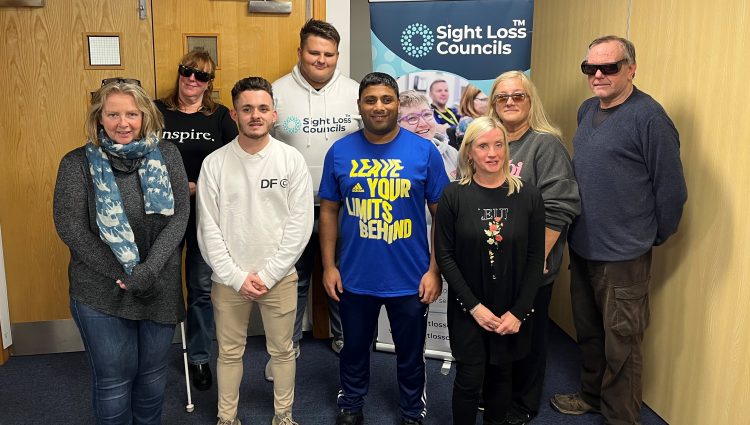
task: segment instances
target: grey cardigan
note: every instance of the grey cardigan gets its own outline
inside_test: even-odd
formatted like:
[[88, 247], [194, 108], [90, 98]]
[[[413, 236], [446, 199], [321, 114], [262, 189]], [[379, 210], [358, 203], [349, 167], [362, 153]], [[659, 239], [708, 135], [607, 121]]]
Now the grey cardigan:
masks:
[[[159, 146], [167, 168], [174, 195], [174, 215], [146, 214], [136, 163], [128, 167], [121, 161], [111, 161], [116, 181], [122, 197], [125, 213], [133, 230], [141, 260], [129, 277], [108, 246], [100, 239], [97, 225], [93, 185], [84, 148], [80, 147], [66, 154], [60, 162], [54, 195], [53, 214], [56, 228], [60, 237], [70, 250], [69, 277], [69, 291], [72, 298], [106, 314], [133, 320], [148, 320], [171, 324], [184, 320], [184, 312], [181, 276], [181, 245], [189, 214], [189, 196], [186, 173], [178, 150], [171, 142], [161, 141]], [[121, 289], [116, 282], [119, 278], [125, 283], [127, 290]]]

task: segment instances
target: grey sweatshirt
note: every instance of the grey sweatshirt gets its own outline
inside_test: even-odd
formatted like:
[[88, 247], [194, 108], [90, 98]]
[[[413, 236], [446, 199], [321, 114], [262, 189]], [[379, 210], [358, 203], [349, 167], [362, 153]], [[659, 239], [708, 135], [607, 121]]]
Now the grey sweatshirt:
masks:
[[562, 261], [567, 229], [573, 220], [580, 212], [580, 200], [578, 186], [575, 180], [570, 158], [565, 148], [559, 140], [550, 134], [528, 130], [520, 139], [509, 143], [511, 174], [520, 177], [524, 183], [531, 184], [538, 188], [544, 201], [546, 227], [562, 233], [548, 255], [546, 265], [548, 272], [544, 278], [544, 284], [551, 284], [557, 276]]
[[[151, 320], [162, 323], [176, 323], [184, 319], [184, 308], [182, 292], [180, 243], [184, 235], [189, 213], [189, 199], [186, 173], [178, 150], [171, 142], [161, 141], [159, 146], [167, 168], [175, 200], [174, 215], [146, 214], [136, 162], [123, 160], [111, 160], [113, 170], [122, 199], [125, 213], [133, 230], [141, 261], [128, 276], [108, 245], [101, 240], [96, 222], [95, 195], [84, 148], [77, 148], [64, 156], [59, 167], [53, 202], [53, 216], [58, 234], [70, 250], [69, 277], [71, 297], [103, 313], [132, 320]], [[115, 282], [120, 278], [128, 289], [123, 291]]]

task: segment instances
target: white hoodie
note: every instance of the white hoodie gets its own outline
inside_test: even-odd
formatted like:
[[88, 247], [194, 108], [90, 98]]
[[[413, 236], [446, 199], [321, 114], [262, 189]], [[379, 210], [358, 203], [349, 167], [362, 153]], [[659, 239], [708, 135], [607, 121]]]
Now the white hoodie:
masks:
[[311, 180], [303, 159], [298, 151], [272, 138], [265, 148], [253, 155], [244, 151], [236, 139], [205, 157], [197, 183], [197, 234], [199, 247], [204, 258], [213, 271], [212, 280], [231, 287], [239, 291], [249, 273], [257, 273], [269, 289], [282, 279], [295, 271], [295, 266], [310, 238], [313, 226], [313, 197]]
[[311, 174], [316, 201], [321, 178], [324, 159], [329, 148], [335, 141], [348, 134], [360, 129], [361, 123], [357, 105], [359, 83], [340, 74], [339, 69], [335, 70], [331, 80], [318, 91], [310, 85], [301, 74], [296, 64], [291, 72], [273, 83], [274, 100], [278, 118], [272, 130], [274, 137], [294, 147], [302, 153]]

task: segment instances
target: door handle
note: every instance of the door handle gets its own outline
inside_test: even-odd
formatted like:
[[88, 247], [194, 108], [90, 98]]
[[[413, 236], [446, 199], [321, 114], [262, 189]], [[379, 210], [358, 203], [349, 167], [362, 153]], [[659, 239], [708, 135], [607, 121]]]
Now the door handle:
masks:
[[147, 18], [146, 4], [146, 0], [138, 0], [139, 19], [144, 20]]

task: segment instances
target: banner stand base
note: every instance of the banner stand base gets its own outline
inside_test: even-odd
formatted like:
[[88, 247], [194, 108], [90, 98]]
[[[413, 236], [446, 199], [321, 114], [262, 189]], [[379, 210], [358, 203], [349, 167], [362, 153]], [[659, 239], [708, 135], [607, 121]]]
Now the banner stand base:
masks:
[[[425, 357], [436, 359], [444, 361], [441, 371], [444, 375], [448, 373], [443, 373], [443, 369], [445, 369], [447, 363], [447, 370], [450, 371], [450, 364], [455, 360], [450, 353], [435, 350], [427, 349], [425, 351]], [[378, 351], [382, 351], [386, 352], [395, 353], [395, 347], [393, 344], [378, 342], [377, 341], [374, 348]]]
[[450, 372], [452, 361], [448, 360], [444, 360], [443, 364], [440, 371], [442, 375], [443, 375], [447, 376]]

